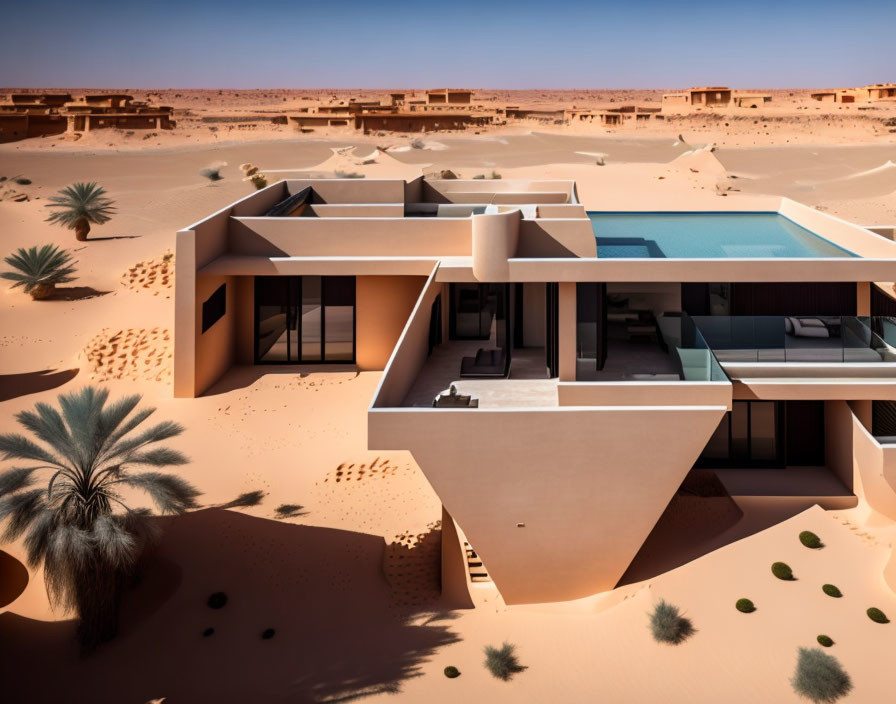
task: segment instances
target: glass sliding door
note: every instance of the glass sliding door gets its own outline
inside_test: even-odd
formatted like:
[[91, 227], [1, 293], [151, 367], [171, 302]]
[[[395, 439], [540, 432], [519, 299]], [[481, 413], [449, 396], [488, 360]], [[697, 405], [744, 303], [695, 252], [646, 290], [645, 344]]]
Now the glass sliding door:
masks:
[[746, 401], [734, 400], [730, 411], [725, 415], [694, 466], [713, 468], [779, 468], [787, 465], [784, 438], [785, 433], [785, 403], [772, 401]]
[[322, 339], [323, 309], [321, 276], [302, 276], [301, 281], [301, 357], [292, 360], [306, 362], [320, 361], [322, 357]]
[[324, 359], [329, 362], [351, 362], [355, 355], [354, 345], [355, 309], [355, 278], [350, 276], [331, 276], [323, 278], [324, 325]]
[[303, 364], [327, 362], [350, 363], [355, 359], [355, 277], [277, 276], [255, 278], [255, 363], [286, 363]]
[[291, 308], [289, 302], [289, 277], [256, 277], [255, 286], [256, 319], [255, 338], [255, 357], [257, 362], [287, 362], [289, 358], [289, 344], [288, 327]]

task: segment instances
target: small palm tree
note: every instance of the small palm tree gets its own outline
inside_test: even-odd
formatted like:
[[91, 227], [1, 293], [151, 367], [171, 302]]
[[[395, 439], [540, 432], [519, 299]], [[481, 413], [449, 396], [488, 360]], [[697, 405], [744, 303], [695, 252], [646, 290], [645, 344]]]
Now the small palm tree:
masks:
[[20, 248], [13, 254], [4, 258], [5, 262], [15, 270], [0, 273], [0, 278], [14, 281], [12, 288], [20, 286], [35, 300], [46, 299], [54, 293], [57, 284], [73, 281], [75, 269], [72, 265], [72, 254], [67, 250], [60, 250], [56, 245], [48, 244], [40, 248], [32, 247], [28, 249]]
[[95, 182], [89, 183], [76, 183], [59, 191], [58, 195], [50, 197], [51, 202], [47, 207], [56, 209], [46, 220], [50, 222], [55, 222], [75, 230], [77, 241], [85, 241], [90, 230], [90, 224], [102, 224], [110, 220], [115, 211], [112, 200], [106, 198], [106, 191]]
[[152, 407], [135, 411], [141, 397], [133, 395], [107, 405], [108, 390], [91, 387], [59, 396], [61, 411], [45, 403], [37, 403], [34, 411], [21, 411], [15, 419], [40, 442], [18, 433], [0, 434], [1, 458], [26, 461], [27, 465], [0, 472], [0, 521], [7, 520], [3, 540], [14, 540], [24, 535], [28, 562], [33, 569], [42, 564], [50, 603], [75, 610], [79, 620], [77, 635], [85, 652], [115, 635], [121, 590], [152, 531], [149, 508], [129, 508], [118, 491], [127, 488], [144, 490], [161, 513], [179, 514], [196, 506], [197, 491], [181, 477], [146, 469], [186, 464], [187, 458], [170, 447], [150, 447], [182, 433], [183, 427], [167, 420], [140, 431], [136, 429], [156, 410]]

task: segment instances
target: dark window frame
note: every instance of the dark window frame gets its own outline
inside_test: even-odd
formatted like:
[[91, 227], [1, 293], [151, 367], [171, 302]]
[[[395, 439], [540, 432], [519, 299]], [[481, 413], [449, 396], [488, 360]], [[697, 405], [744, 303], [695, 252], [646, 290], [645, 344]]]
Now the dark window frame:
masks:
[[[321, 322], [320, 359], [293, 359], [292, 341], [289, 334], [290, 326], [295, 318], [297, 342], [301, 351], [302, 337], [301, 297], [303, 276], [285, 276], [279, 277], [255, 276], [253, 295], [257, 294], [259, 283], [266, 279], [282, 278], [287, 280], [287, 299], [286, 303], [287, 313], [287, 360], [265, 360], [260, 358], [258, 352], [258, 341], [260, 325], [258, 296], [254, 295], [253, 308], [253, 359], [255, 365], [287, 365], [298, 366], [321, 365], [355, 365], [357, 361], [357, 276], [331, 277], [321, 275]], [[326, 330], [326, 287], [324, 280], [329, 278], [344, 278], [352, 280], [352, 354], [350, 360], [330, 360], [325, 358]]]

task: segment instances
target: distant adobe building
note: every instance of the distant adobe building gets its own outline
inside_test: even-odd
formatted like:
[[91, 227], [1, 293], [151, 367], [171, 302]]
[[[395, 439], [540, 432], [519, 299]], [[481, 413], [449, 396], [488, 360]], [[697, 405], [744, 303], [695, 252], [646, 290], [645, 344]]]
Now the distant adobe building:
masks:
[[434, 89], [426, 92], [426, 100], [415, 99], [413, 95], [403, 92], [389, 92], [386, 101], [363, 101], [354, 99], [335, 105], [320, 105], [303, 108], [296, 114], [287, 117], [299, 130], [310, 131], [316, 127], [353, 129], [367, 133], [378, 131], [409, 132], [422, 132], [464, 129], [469, 126], [480, 127], [493, 124], [498, 116], [498, 111], [481, 109], [471, 103], [472, 91], [456, 89]]
[[144, 102], [134, 101], [132, 96], [123, 94], [107, 94], [85, 95], [75, 100], [69, 93], [20, 93], [7, 96], [7, 100], [0, 103], [0, 142], [14, 141], [27, 138], [113, 127], [123, 129], [172, 129], [176, 123], [171, 119], [172, 107], [154, 106]]
[[699, 108], [704, 107], [718, 108], [731, 107], [758, 108], [771, 101], [773, 97], [769, 94], [750, 92], [736, 92], [726, 86], [712, 86], [708, 87], [695, 87], [683, 92], [666, 94], [662, 95], [662, 104], [664, 109], [669, 109], [693, 107]]
[[873, 102], [889, 100], [896, 100], [896, 83], [882, 83], [880, 84], [872, 84], [856, 88], [835, 89], [815, 92], [810, 94], [811, 99], [820, 102], [830, 102], [847, 104], [858, 102]]

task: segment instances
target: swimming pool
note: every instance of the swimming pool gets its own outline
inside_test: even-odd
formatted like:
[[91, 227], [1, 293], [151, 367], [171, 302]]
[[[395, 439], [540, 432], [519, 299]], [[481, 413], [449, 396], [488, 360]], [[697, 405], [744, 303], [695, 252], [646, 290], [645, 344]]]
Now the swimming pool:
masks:
[[857, 256], [774, 212], [588, 212], [596, 238], [598, 258], [664, 258], [687, 259], [727, 258], [847, 258]]

